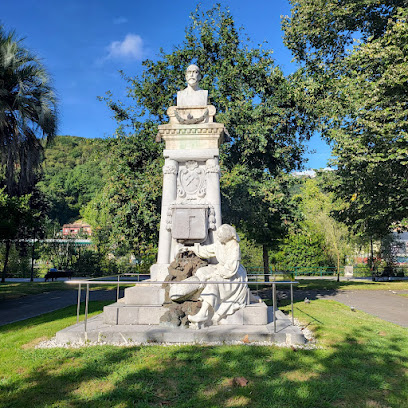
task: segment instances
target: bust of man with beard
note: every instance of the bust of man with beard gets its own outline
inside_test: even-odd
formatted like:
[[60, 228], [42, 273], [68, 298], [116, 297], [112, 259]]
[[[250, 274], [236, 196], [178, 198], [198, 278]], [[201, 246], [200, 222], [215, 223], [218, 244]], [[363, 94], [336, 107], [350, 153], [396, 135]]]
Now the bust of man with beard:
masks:
[[199, 86], [199, 81], [201, 78], [200, 70], [197, 66], [193, 64], [188, 67], [185, 75], [188, 87], [183, 90], [177, 92], [177, 107], [184, 107], [207, 106], [208, 102], [208, 90], [202, 90]]

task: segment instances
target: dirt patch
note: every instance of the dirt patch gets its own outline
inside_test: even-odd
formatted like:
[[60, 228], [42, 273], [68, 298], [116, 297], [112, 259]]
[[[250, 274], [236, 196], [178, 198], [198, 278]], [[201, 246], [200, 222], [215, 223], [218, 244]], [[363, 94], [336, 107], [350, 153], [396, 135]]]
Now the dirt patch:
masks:
[[45, 336], [41, 337], [34, 339], [27, 343], [22, 345], [21, 348], [24, 349], [29, 349], [34, 348], [40, 344], [42, 342], [49, 340], [49, 338]]

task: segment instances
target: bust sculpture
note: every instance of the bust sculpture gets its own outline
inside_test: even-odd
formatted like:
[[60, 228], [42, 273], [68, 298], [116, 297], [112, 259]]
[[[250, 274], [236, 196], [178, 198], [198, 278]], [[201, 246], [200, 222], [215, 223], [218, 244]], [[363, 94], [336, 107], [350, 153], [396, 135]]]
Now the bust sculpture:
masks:
[[185, 76], [187, 83], [187, 88], [181, 91], [177, 91], [177, 107], [190, 107], [201, 106], [199, 107], [207, 106], [208, 100], [208, 90], [202, 90], [199, 86], [199, 82], [201, 78], [200, 69], [195, 65], [193, 64], [188, 67], [186, 71]]

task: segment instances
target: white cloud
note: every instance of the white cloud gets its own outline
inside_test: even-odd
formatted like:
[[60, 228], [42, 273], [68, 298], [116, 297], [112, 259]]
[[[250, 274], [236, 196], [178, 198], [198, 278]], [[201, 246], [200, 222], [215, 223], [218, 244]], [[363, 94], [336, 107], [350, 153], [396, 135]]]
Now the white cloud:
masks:
[[129, 33], [126, 36], [123, 41], [113, 41], [108, 47], [108, 54], [107, 59], [127, 58], [139, 60], [143, 58], [145, 53], [144, 50], [144, 46], [142, 38], [138, 35]]
[[118, 17], [113, 19], [113, 24], [124, 24], [128, 22], [128, 19], [122, 16]]

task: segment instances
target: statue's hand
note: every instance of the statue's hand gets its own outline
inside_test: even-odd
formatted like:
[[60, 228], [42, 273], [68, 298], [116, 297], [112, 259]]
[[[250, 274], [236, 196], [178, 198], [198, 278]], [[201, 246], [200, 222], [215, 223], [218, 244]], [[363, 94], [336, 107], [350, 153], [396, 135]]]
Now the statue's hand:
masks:
[[221, 278], [226, 279], [228, 279], [235, 275], [235, 271], [224, 267], [224, 266], [219, 265], [218, 269], [217, 267], [217, 272]]

